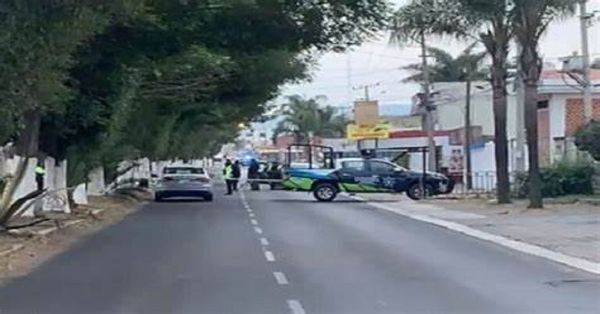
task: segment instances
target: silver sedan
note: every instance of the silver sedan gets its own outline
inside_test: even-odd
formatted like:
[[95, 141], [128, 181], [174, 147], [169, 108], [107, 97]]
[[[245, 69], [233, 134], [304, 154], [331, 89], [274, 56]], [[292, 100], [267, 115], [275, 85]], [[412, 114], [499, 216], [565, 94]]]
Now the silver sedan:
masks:
[[212, 181], [206, 172], [203, 168], [189, 167], [167, 167], [163, 169], [162, 176], [157, 183], [155, 187], [155, 201], [159, 202], [166, 198], [177, 197], [200, 197], [207, 201], [213, 201], [213, 188]]

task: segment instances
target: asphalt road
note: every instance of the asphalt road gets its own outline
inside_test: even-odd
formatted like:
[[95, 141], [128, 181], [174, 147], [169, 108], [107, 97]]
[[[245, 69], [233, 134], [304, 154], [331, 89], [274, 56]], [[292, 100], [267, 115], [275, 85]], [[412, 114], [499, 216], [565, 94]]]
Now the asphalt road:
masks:
[[118, 224], [87, 239], [70, 251], [50, 261], [28, 276], [14, 281], [0, 290], [0, 313], [82, 314], [111, 313], [254, 313], [259, 314], [282, 313], [537, 313], [600, 313], [600, 278], [543, 260], [373, 208], [366, 204], [343, 200], [329, 204], [316, 204], [306, 193], [266, 192], [246, 192], [246, 198], [218, 196], [214, 203], [194, 202], [172, 202], [152, 204]]

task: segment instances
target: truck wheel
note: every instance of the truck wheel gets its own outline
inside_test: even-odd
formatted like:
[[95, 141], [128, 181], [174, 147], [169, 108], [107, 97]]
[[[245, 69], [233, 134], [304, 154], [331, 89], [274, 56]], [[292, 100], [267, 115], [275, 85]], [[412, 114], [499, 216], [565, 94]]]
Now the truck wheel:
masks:
[[329, 183], [320, 183], [314, 188], [313, 193], [314, 196], [318, 201], [323, 202], [329, 202], [333, 201], [336, 197], [338, 193], [338, 192], [337, 188], [333, 185]]
[[[407, 191], [407, 196], [413, 200], [419, 200], [423, 199], [422, 195], [423, 195], [420, 182], [415, 184], [411, 185]], [[427, 197], [431, 196], [433, 193], [433, 188], [429, 185], [425, 184], [425, 192]]]

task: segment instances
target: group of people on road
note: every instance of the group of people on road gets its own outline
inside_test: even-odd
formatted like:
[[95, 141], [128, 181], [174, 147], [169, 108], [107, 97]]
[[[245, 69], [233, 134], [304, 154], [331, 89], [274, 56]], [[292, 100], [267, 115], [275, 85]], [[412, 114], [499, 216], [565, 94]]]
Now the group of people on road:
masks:
[[227, 195], [231, 195], [235, 191], [237, 191], [238, 187], [238, 183], [241, 176], [241, 168], [240, 163], [237, 159], [234, 163], [230, 159], [226, 159], [225, 166], [223, 172], [227, 188]]

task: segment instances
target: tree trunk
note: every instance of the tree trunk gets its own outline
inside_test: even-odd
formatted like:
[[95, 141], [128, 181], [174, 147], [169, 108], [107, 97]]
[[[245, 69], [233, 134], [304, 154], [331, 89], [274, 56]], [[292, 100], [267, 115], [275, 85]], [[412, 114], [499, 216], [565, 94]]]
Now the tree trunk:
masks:
[[494, 21], [493, 30], [481, 33], [480, 38], [486, 48], [492, 59], [491, 74], [491, 80], [493, 91], [493, 106], [495, 133], [495, 158], [497, 185], [497, 202], [500, 204], [510, 203], [510, 179], [508, 169], [508, 144], [506, 127], [507, 123], [507, 93], [506, 89], [507, 67], [507, 61], [509, 50], [509, 44], [511, 37], [509, 27], [502, 16]]
[[529, 208], [543, 208], [543, 203], [541, 191], [541, 181], [539, 165], [538, 132], [537, 109], [537, 84], [528, 84], [525, 85], [525, 111], [526, 133], [527, 145], [529, 154], [528, 155], [529, 168], [528, 173]]
[[538, 82], [542, 67], [540, 59], [537, 50], [537, 43], [530, 43], [520, 42], [523, 48], [520, 58], [522, 73], [523, 83], [525, 90], [525, 117], [529, 167], [528, 174], [529, 208], [543, 208], [543, 202], [541, 190], [541, 181], [539, 163], [538, 130]]
[[507, 123], [507, 103], [506, 80], [506, 63], [507, 53], [501, 52], [497, 52], [493, 59], [492, 72], [493, 98], [493, 106], [495, 129], [495, 156], [497, 183], [497, 200], [499, 204], [503, 204], [510, 203], [510, 181], [508, 167], [508, 144], [506, 127]]
[[6, 222], [11, 218], [6, 216], [11, 214], [10, 211], [11, 203], [15, 193], [25, 174], [25, 172], [29, 163], [29, 159], [36, 156], [38, 152], [39, 135], [41, 119], [40, 112], [33, 110], [25, 113], [24, 118], [25, 129], [20, 133], [16, 143], [17, 153], [20, 157], [18, 164], [13, 177], [8, 179], [0, 199], [0, 221]]

